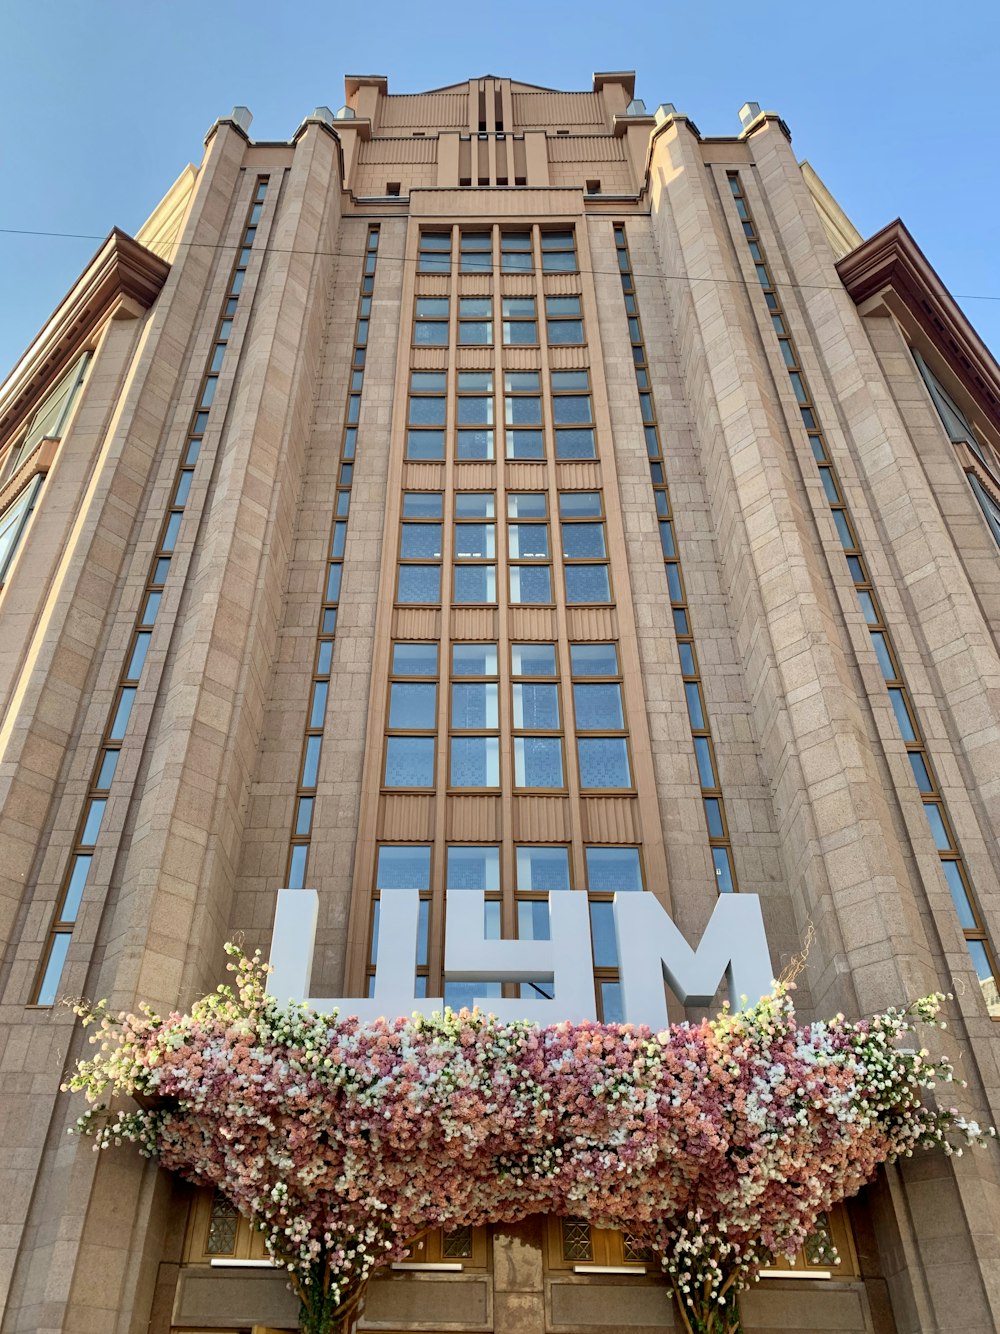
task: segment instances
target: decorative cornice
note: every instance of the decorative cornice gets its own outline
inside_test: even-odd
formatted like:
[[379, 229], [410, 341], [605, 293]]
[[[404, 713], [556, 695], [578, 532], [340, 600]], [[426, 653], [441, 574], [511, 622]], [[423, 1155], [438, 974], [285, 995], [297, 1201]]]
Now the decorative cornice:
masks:
[[119, 306], [123, 313], [137, 313], [136, 308], [147, 309], [159, 295], [171, 265], [116, 227], [101, 247], [0, 388], [0, 442], [66, 368], [98, 324]]
[[1000, 427], [1000, 366], [937, 274], [901, 220], [897, 219], [843, 257], [835, 267], [856, 305], [889, 288], [895, 299], [889, 307], [901, 306], [992, 421]]

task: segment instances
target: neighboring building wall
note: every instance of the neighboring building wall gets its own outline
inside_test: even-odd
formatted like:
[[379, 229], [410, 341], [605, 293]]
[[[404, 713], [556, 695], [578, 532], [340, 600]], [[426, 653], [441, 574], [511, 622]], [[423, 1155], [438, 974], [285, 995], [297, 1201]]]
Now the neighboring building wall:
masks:
[[[309, 117], [290, 144], [252, 144], [234, 120], [221, 121], [126, 254], [148, 275], [58, 343], [64, 360], [92, 348], [88, 377], [59, 440], [46, 445], [49, 474], [0, 596], [0, 1112], [0, 1329], [11, 1333], [291, 1328], [295, 1308], [277, 1275], [209, 1269], [213, 1202], [126, 1153], [95, 1156], [65, 1133], [77, 1111], [57, 1086], [84, 1044], [59, 995], [108, 996], [115, 1007], [182, 1007], [220, 980], [224, 939], [267, 949], [278, 887], [316, 887], [321, 902], [314, 993], [361, 994], [369, 981], [381, 851], [428, 849], [428, 949], [419, 977], [440, 995], [448, 848], [490, 881], [504, 935], [536, 928], [518, 852], [564, 848], [569, 885], [590, 891], [597, 925], [607, 899], [600, 858], [636, 867], [690, 939], [702, 931], [720, 888], [760, 894], [776, 973], [815, 935], [797, 998], [804, 1013], [866, 1013], [935, 990], [956, 991], [951, 1050], [969, 1084], [964, 1103], [983, 1122], [1000, 1118], [992, 991], [976, 977], [974, 944], [1000, 940], [998, 550], [965, 474], [975, 464], [945, 434], [910, 348], [931, 360], [988, 444], [1000, 444], [1000, 422], [888, 288], [859, 298], [834, 265], [864, 248], [816, 174], [795, 162], [781, 122], [764, 113], [736, 139], [704, 141], [684, 115], [645, 116], [628, 74], [595, 75], [594, 92], [555, 92], [488, 76], [430, 93], [390, 96], [384, 78], [347, 79], [348, 117]], [[988, 1155], [895, 1166], [836, 1221], [847, 1261], [842, 1279], [767, 1280], [744, 1301], [746, 1329], [988, 1332], [999, 1325], [997, 1158]], [[556, 1221], [535, 1219], [470, 1237], [462, 1275], [393, 1272], [373, 1285], [363, 1328], [489, 1331], [671, 1328], [665, 1285], [640, 1275], [620, 1233], [595, 1239], [579, 1273]], [[918, 792], [864, 607], [879, 607], [936, 778], [932, 792]], [[569, 646], [616, 645], [595, 728], [629, 764], [600, 789], [585, 773], [587, 673]], [[391, 679], [424, 680], [394, 663], [394, 643], [438, 650], [433, 720], [394, 720]], [[0, 394], [0, 422], [11, 429], [55, 380], [55, 324]], [[516, 718], [511, 644], [551, 645], [559, 694], [524, 694], [542, 722]], [[960, 923], [925, 815], [943, 809], [978, 918]], [[408, 782], [384, 749], [395, 737], [433, 739], [436, 770]], [[497, 644], [467, 695], [450, 662], [452, 644]], [[404, 596], [406, 541], [441, 578], [441, 596]], [[537, 397], [545, 456], [525, 434], [507, 445], [504, 418]], [[844, 525], [859, 545], [878, 603], [860, 602], [844, 549]], [[496, 775], [475, 783], [450, 770], [452, 747], [470, 737], [469, 761]], [[509, 494], [544, 504], [548, 549], [525, 515], [507, 513]], [[553, 596], [517, 600], [509, 584], [545, 567]], [[456, 409], [477, 413], [488, 396], [493, 419], [458, 445]], [[598, 959], [602, 1013], [615, 1017], [616, 961]], [[486, 587], [493, 568], [496, 596], [452, 596], [455, 569]], [[567, 591], [578, 559], [599, 591], [585, 602]], [[457, 496], [495, 498], [464, 530]], [[600, 502], [585, 531], [559, 506]], [[519, 778], [519, 749], [549, 766], [562, 766]], [[234, 1223], [230, 1255], [259, 1254]], [[71, 868], [91, 858], [77, 908]], [[584, 426], [556, 445], [562, 414]], [[625, 1273], [586, 1272], [602, 1256]], [[107, 801], [98, 835], [86, 813]], [[585, 386], [551, 378], [586, 371]], [[437, 443], [437, 400], [449, 424]]]

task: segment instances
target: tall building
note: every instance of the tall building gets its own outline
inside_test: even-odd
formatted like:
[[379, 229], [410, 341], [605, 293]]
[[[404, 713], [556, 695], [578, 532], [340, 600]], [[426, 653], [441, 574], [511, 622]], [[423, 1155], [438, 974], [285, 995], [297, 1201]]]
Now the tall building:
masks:
[[[135, 239], [113, 231], [0, 390], [0, 1102], [3, 1334], [292, 1328], [295, 1304], [225, 1200], [198, 1193], [127, 1151], [97, 1155], [65, 1133], [80, 1109], [58, 1086], [84, 1045], [63, 995], [182, 1008], [219, 981], [226, 938], [268, 949], [279, 888], [318, 895], [312, 995], [361, 997], [374, 989], [379, 903], [402, 887], [421, 891], [415, 975], [395, 979], [412, 998], [544, 1000], [547, 985], [445, 977], [445, 893], [484, 890], [486, 937], [546, 940], [549, 890], [589, 896], [597, 1015], [623, 1014], [611, 895], [654, 893], [692, 943], [724, 894], [759, 894], [775, 973], [813, 937], [797, 1000], [804, 1015], [866, 1014], [938, 990], [954, 992], [948, 1041], [967, 1083], [962, 1106], [983, 1121], [1000, 1121], [995, 943], [1000, 941], [1000, 369], [900, 221], [863, 241], [773, 115], [749, 104], [733, 137], [708, 138], [668, 103], [648, 115], [628, 73], [606, 72], [585, 92], [560, 92], [490, 76], [421, 94], [391, 95], [384, 77], [348, 77], [343, 109], [309, 114], [289, 142], [254, 142], [243, 107], [211, 127], [200, 166], [186, 168]], [[996, 1153], [904, 1162], [831, 1217], [794, 1268], [780, 1263], [744, 1301], [747, 1329], [986, 1333], [1000, 1327], [1000, 1199]], [[517, 1226], [428, 1235], [370, 1290], [367, 1329], [584, 1332], [671, 1328], [669, 1293], [627, 1235], [534, 1217]]]

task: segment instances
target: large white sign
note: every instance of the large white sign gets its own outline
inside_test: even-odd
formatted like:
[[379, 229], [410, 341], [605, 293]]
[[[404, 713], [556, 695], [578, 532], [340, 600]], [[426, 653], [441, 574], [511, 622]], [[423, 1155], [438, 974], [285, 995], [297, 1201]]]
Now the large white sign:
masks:
[[[629, 892], [614, 895], [613, 907], [624, 1021], [661, 1030], [668, 1022], [664, 981], [683, 1005], [708, 1006], [724, 977], [734, 1010], [772, 991], [772, 972], [759, 901], [754, 894], [721, 895], [696, 950], [691, 948], [653, 894]], [[544, 983], [553, 991], [553, 1000], [476, 998], [479, 1007], [504, 1019], [527, 1019], [540, 1024], [596, 1019], [588, 898], [583, 892], [555, 892], [549, 895], [550, 940], [501, 940], [484, 938], [484, 891], [452, 890], [447, 894], [444, 981]], [[317, 891], [281, 889], [277, 900], [267, 990], [280, 1001], [303, 1002], [324, 1013], [333, 1009], [365, 1020], [441, 1011], [444, 998], [413, 996], [418, 950], [419, 890], [392, 890], [381, 894], [374, 995], [364, 998], [319, 998], [311, 995], [310, 982], [318, 912]]]

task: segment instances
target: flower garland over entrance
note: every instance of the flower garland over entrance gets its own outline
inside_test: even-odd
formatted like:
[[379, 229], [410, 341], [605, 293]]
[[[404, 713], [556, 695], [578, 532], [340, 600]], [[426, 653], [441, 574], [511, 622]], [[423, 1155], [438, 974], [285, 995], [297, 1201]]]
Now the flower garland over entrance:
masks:
[[[594, 1225], [623, 1228], [659, 1254], [687, 1334], [739, 1334], [738, 1293], [777, 1252], [794, 1253], [814, 1228], [818, 1215], [859, 1190], [882, 1164], [923, 1147], [953, 1153], [984, 1135], [976, 1123], [921, 1103], [921, 1092], [953, 1077], [949, 1063], [896, 1044], [919, 1023], [935, 1023], [943, 996], [866, 1020], [798, 1025], [786, 987], [748, 1011], [655, 1032], [592, 1022], [541, 1027], [470, 1012], [366, 1023], [279, 1004], [265, 992], [267, 967], [228, 945], [237, 986], [222, 986], [183, 1014], [109, 1017], [105, 1005], [76, 1007], [100, 1049], [93, 1061], [81, 1061], [65, 1088], [84, 1092], [92, 1106], [76, 1124], [102, 1148], [128, 1140], [193, 1183], [216, 1186], [263, 1232], [268, 1252], [287, 1272], [301, 1303], [300, 1329], [315, 1334], [349, 1329], [373, 1270], [405, 1255], [408, 1241], [426, 1228], [511, 1222], [537, 1212], [588, 1218]], [[142, 1102], [139, 1110], [114, 1109], [124, 1095]]]

